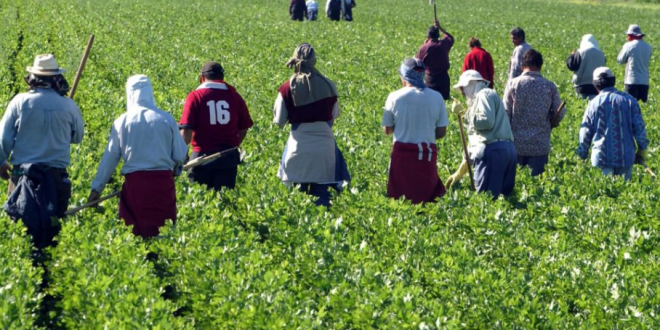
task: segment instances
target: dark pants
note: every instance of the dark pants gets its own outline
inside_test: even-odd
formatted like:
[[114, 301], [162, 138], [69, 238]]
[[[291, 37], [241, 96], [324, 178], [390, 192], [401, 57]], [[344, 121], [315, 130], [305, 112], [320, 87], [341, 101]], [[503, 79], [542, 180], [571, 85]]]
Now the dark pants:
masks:
[[[71, 183], [66, 169], [60, 168], [52, 168], [47, 171], [53, 178], [56, 185], [57, 199], [55, 207], [56, 207], [56, 214], [58, 218], [63, 218], [68, 207], [70, 196], [71, 198]], [[14, 191], [20, 177], [19, 175], [12, 174], [11, 179], [8, 185], [8, 196]]]
[[425, 75], [425, 82], [428, 87], [440, 93], [445, 101], [450, 100], [450, 78], [447, 72], [445, 72], [440, 74], [431, 76], [432, 75]]
[[639, 101], [647, 102], [649, 86], [647, 85], [630, 85], [626, 84], [625, 87], [625, 92], [629, 94]]
[[[237, 150], [228, 152], [218, 159], [206, 164], [195, 167], [190, 170], [188, 177], [191, 183], [197, 183], [206, 185], [209, 189], [213, 189], [219, 191], [224, 187], [231, 189], [235, 188], [238, 164], [240, 161], [240, 154]], [[216, 152], [210, 152], [206, 153], [194, 153], [191, 155], [191, 159], [212, 154]]]
[[[58, 218], [63, 218], [68, 207], [70, 196], [71, 198], [71, 183], [66, 169], [60, 168], [52, 168], [48, 170], [48, 174], [53, 178], [56, 188], [57, 199], [55, 205], [56, 211], [55, 213]], [[35, 242], [38, 248], [40, 249], [45, 246], [54, 246], [58, 243], [54, 239], [61, 230], [61, 226], [53, 224], [42, 239], [41, 243]], [[13, 173], [8, 185], [8, 195], [10, 195], [15, 189], [20, 176]], [[19, 165], [15, 165], [15, 169], [19, 167]]]
[[516, 166], [516, 151], [513, 142], [501, 141], [492, 143], [487, 145], [482, 158], [477, 158], [474, 162], [474, 170], [476, 187], [478, 192], [490, 191], [495, 199], [501, 194], [508, 196], [512, 193], [515, 184]]
[[316, 10], [308, 10], [307, 13], [307, 20], [312, 21], [318, 20], [317, 19], [318, 11]]
[[297, 12], [293, 12], [290, 14], [291, 20], [302, 21], [303, 21], [305, 16], [305, 12], [301, 11], [295, 11]]
[[345, 11], [343, 14], [343, 19], [346, 21], [353, 21], [352, 12], [352, 8], [350, 5], [346, 5], [345, 7]]
[[330, 195], [329, 188], [332, 188], [338, 191], [336, 184], [328, 184], [306, 183], [301, 183], [299, 189], [300, 191], [313, 196], [318, 197], [314, 205], [320, 206], [324, 206], [329, 207], [330, 205]]
[[532, 176], [537, 176], [541, 174], [545, 171], [545, 166], [549, 160], [549, 155], [543, 155], [541, 156], [517, 156], [517, 162], [523, 169], [526, 165], [530, 167]]
[[575, 89], [576, 93], [580, 95], [583, 99], [587, 99], [591, 100], [594, 97], [599, 94], [597, 89], [591, 84], [586, 84], [588, 85], [584, 85], [576, 86]]

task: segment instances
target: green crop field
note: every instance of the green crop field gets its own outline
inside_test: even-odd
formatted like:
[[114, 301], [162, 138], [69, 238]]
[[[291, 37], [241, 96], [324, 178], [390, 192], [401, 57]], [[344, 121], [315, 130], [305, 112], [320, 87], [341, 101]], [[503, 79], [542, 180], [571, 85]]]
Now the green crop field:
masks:
[[[130, 75], [142, 73], [152, 78], [158, 106], [179, 118], [186, 95], [198, 85], [198, 73], [204, 60], [219, 60], [226, 69], [226, 80], [244, 96], [255, 123], [243, 145], [246, 163], [239, 167], [238, 189], [216, 194], [177, 178], [178, 222], [163, 229], [160, 237], [146, 241], [133, 235], [118, 217], [117, 199], [105, 202], [100, 210], [86, 210], [63, 220], [58, 246], [47, 250], [47, 287], [39, 288], [45, 269], [32, 265], [30, 238], [4, 214], [0, 218], [0, 329], [482, 329], [655, 329], [660, 328], [660, 187], [637, 166], [631, 182], [607, 178], [575, 156], [579, 124], [587, 102], [575, 98], [564, 61], [586, 32], [596, 35], [622, 90], [624, 68], [615, 62], [629, 24], [640, 24], [655, 51], [648, 104], [641, 106], [651, 142], [647, 163], [660, 173], [659, 153], [660, 97], [660, 7], [613, 5], [582, 1], [484, 0], [437, 0], [440, 22], [457, 40], [450, 54], [452, 83], [457, 81], [469, 38], [476, 35], [495, 58], [496, 90], [502, 95], [511, 48], [508, 31], [517, 24], [526, 30], [528, 42], [545, 56], [544, 75], [556, 83], [569, 112], [560, 127], [553, 132], [549, 168], [542, 178], [532, 178], [527, 170], [518, 171], [515, 195], [492, 202], [489, 195], [472, 193], [466, 180], [435, 204], [415, 205], [385, 197], [391, 139], [380, 132], [381, 111], [388, 93], [401, 87], [396, 70], [404, 58], [414, 56], [433, 17], [427, 0], [358, 0], [354, 22], [329, 22], [322, 14], [318, 22], [291, 22], [287, 16], [288, 0], [203, 0], [197, 1], [127, 0], [1, 0], [0, 11], [0, 105], [4, 109], [14, 95], [25, 90], [25, 69], [37, 54], [53, 52], [71, 82], [89, 34], [97, 36], [76, 96], [87, 126], [83, 143], [73, 146], [69, 172], [73, 182], [72, 207], [85, 203], [113, 120], [125, 110], [125, 82]], [[331, 210], [315, 207], [311, 197], [285, 187], [275, 175], [289, 131], [272, 124], [272, 107], [280, 84], [292, 74], [284, 65], [295, 47], [306, 40], [317, 49], [317, 68], [337, 83], [342, 112], [333, 129], [354, 180], [334, 201]], [[462, 155], [458, 127], [452, 115], [447, 137], [439, 142], [438, 168], [443, 181], [458, 167]], [[119, 189], [123, 180], [118, 171], [104, 193]], [[146, 258], [150, 251], [158, 254], [158, 259]]]

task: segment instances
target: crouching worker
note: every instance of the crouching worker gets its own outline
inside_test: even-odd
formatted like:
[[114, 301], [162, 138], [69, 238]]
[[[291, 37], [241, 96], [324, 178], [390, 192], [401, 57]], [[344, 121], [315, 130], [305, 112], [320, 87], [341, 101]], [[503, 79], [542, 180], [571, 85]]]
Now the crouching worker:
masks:
[[127, 111], [114, 121], [107, 146], [98, 169], [96, 177], [91, 186], [92, 190], [88, 198], [88, 203], [97, 200], [114, 172], [121, 158], [124, 163], [121, 172], [125, 177], [120, 196], [119, 207], [119, 217], [123, 219], [126, 225], [133, 226], [133, 233], [145, 238], [158, 235], [160, 227], [164, 225], [166, 219], [176, 220], [176, 200], [174, 176], [180, 174], [187, 150], [186, 145], [179, 133], [178, 126], [171, 115], [157, 108], [150, 79], [143, 75], [137, 75], [129, 78], [126, 85], [127, 99]]
[[[455, 87], [467, 98], [468, 108], [465, 114], [465, 119], [467, 123], [468, 145], [468, 154], [474, 165], [475, 181], [476, 188], [478, 192], [490, 191], [495, 199], [501, 194], [507, 196], [511, 194], [515, 185], [516, 165], [517, 157], [515, 147], [513, 143], [513, 135], [508, 117], [501, 99], [495, 91], [487, 87], [489, 83], [475, 70], [467, 70], [460, 76], [459, 83]], [[461, 179], [468, 170], [468, 163], [464, 159], [458, 171], [447, 180], [447, 185], [450, 186]], [[452, 108], [457, 112], [463, 111], [459, 105]]]
[[274, 105], [274, 123], [281, 127], [289, 123], [291, 130], [281, 161], [278, 176], [286, 185], [300, 184], [299, 189], [306, 193], [317, 197], [316, 205], [330, 206], [330, 188], [340, 191], [344, 184], [351, 179], [342, 154], [337, 147], [332, 130], [333, 123], [340, 113], [336, 88], [333, 82], [319, 72], [315, 67], [316, 57], [314, 48], [309, 43], [303, 43], [296, 48], [291, 59], [287, 62], [287, 66], [295, 70], [291, 78], [280, 86], [279, 93]]
[[394, 136], [389, 172], [387, 193], [389, 197], [396, 198], [404, 197], [414, 203], [431, 202], [445, 194], [446, 190], [438, 175], [436, 140], [445, 137], [448, 118], [444, 101], [440, 93], [427, 87], [424, 82], [424, 65], [422, 61], [417, 59], [407, 59], [401, 65], [399, 72], [403, 87], [389, 95], [385, 104], [382, 122], [383, 131]]
[[623, 175], [627, 181], [631, 179], [633, 163], [644, 164], [646, 151], [649, 144], [646, 133], [645, 123], [642, 116], [638, 102], [630, 94], [619, 91], [614, 87], [616, 80], [610, 69], [606, 67], [598, 67], [593, 74], [593, 83], [599, 94], [590, 101], [584, 114], [579, 134], [579, 144], [577, 153], [581, 159], [588, 159], [589, 147], [593, 144], [591, 159], [592, 165], [601, 169], [603, 175]]
[[223, 187], [231, 189], [235, 187], [240, 155], [238, 148], [246, 137], [248, 130], [254, 125], [244, 100], [234, 87], [225, 82], [224, 69], [219, 63], [210, 61], [203, 65], [200, 76], [200, 86], [187, 96], [179, 125], [181, 134], [187, 144], [192, 144], [193, 150], [191, 160], [221, 152], [223, 156], [213, 161], [190, 169], [188, 176], [191, 182], [205, 185], [209, 188], [219, 192]]
[[[54, 239], [61, 227], [52, 221], [53, 217], [60, 218], [64, 217], [71, 194], [71, 185], [66, 168], [70, 163], [70, 144], [81, 143], [83, 136], [83, 121], [80, 110], [74, 101], [66, 97], [69, 87], [63, 76], [64, 70], [59, 67], [53, 55], [37, 55], [33, 66], [27, 68], [28, 74], [26, 80], [30, 91], [15, 96], [9, 104], [0, 124], [0, 165], [0, 177], [9, 181], [9, 198], [3, 208], [11, 217], [22, 220], [33, 239], [33, 244], [39, 249], [54, 245]], [[7, 161], [10, 157], [14, 166], [13, 170]]]

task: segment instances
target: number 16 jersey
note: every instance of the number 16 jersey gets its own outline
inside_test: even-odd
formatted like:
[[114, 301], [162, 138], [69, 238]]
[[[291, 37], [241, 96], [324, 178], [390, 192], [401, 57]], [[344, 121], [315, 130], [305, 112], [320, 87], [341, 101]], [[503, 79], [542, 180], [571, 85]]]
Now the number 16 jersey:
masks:
[[202, 153], [216, 151], [223, 149], [239, 146], [239, 131], [249, 129], [253, 124], [247, 107], [242, 97], [236, 92], [235, 88], [221, 81], [216, 82], [204, 82], [194, 91], [189, 94], [185, 101], [183, 112], [179, 125], [181, 129], [189, 129], [193, 130], [192, 144], [194, 152]]

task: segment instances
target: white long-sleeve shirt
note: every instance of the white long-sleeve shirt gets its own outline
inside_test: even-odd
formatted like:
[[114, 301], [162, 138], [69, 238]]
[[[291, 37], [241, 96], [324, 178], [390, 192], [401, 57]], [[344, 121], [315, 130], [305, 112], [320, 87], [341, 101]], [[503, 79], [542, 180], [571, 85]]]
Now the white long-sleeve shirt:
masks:
[[128, 111], [114, 121], [110, 134], [109, 140], [91, 188], [100, 194], [112, 175], [121, 158], [125, 162], [120, 173], [124, 175], [139, 171], [148, 171], [169, 170], [178, 175], [187, 153], [187, 146], [181, 136], [176, 122], [172, 116], [156, 107], [151, 84], [146, 76], [139, 75], [129, 78], [127, 85], [127, 105]]
[[44, 88], [37, 88], [36, 90], [19, 94], [11, 100], [0, 124], [0, 165], [11, 156], [11, 160], [14, 165], [33, 163], [39, 163], [58, 168], [66, 168], [70, 162], [70, 144], [77, 144], [82, 141], [84, 132], [84, 125], [80, 110], [73, 100], [60, 96], [55, 90]]
[[618, 64], [626, 64], [624, 84], [635, 85], [649, 85], [649, 63], [652, 53], [652, 47], [643, 40], [634, 40], [625, 43], [617, 58]]
[[108, 143], [98, 169], [96, 177], [92, 185], [92, 190], [101, 193], [121, 159], [125, 162], [120, 173], [124, 175], [139, 171], [174, 170], [184, 162], [187, 152], [187, 147], [179, 132], [178, 126], [172, 116], [164, 111], [142, 108], [132, 110], [120, 116], [113, 124]]

